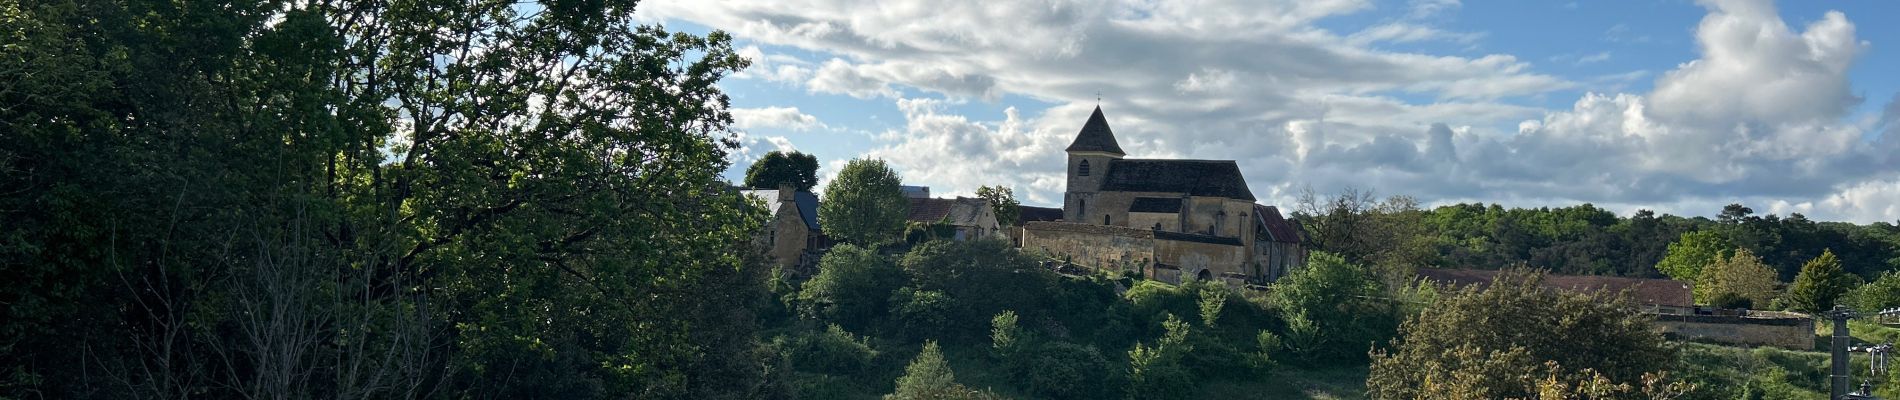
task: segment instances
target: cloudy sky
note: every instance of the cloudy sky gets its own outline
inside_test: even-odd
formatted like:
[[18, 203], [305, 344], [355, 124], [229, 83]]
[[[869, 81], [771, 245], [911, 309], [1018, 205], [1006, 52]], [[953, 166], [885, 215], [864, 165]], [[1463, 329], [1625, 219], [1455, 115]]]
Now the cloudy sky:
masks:
[[1645, 0], [1641, 1], [1277, 0], [1020, 0], [972, 2], [915, 0], [653, 0], [642, 4], [641, 17], [681, 31], [730, 31], [754, 66], [726, 83], [746, 145], [730, 175], [736, 181], [751, 159], [776, 148], [816, 154], [827, 178], [848, 158], [873, 157], [890, 161], [910, 184], [929, 185], [937, 196], [971, 194], [978, 185], [1008, 185], [1029, 205], [1060, 204], [1064, 149], [1098, 103], [1131, 158], [1237, 159], [1254, 193], [1266, 204], [1288, 204], [1305, 187], [1328, 193], [1348, 186], [1413, 196], [1430, 204], [1476, 201], [1528, 207], [1593, 203], [1625, 214], [1643, 208], [1684, 215], [1709, 215], [1736, 201], [1766, 212], [1861, 222], [1900, 220], [1900, 20], [1900, 1]]

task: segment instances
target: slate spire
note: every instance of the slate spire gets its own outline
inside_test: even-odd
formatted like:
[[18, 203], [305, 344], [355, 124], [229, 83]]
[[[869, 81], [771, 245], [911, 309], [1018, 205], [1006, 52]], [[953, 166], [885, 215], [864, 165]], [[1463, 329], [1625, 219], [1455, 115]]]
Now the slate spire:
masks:
[[1119, 146], [1099, 106], [1097, 106], [1081, 130], [1073, 143], [1064, 150], [1068, 152], [1089, 151], [1107, 152], [1122, 156], [1126, 154]]

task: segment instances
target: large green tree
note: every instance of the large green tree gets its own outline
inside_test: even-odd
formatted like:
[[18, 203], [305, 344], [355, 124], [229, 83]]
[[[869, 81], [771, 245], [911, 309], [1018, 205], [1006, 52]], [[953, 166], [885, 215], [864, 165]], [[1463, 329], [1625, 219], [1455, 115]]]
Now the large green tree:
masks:
[[1745, 299], [1750, 307], [1757, 308], [1767, 308], [1776, 297], [1775, 287], [1778, 283], [1775, 271], [1761, 262], [1761, 258], [1746, 250], [1736, 250], [1731, 255], [1720, 257], [1702, 269], [1694, 287], [1694, 295], [1699, 303], [1720, 305], [1717, 299]]
[[819, 207], [818, 217], [825, 233], [836, 240], [874, 248], [901, 240], [909, 210], [909, 201], [901, 191], [901, 177], [882, 160], [870, 159], [855, 159], [848, 162], [825, 188], [824, 198]]
[[1315, 252], [1309, 255], [1306, 266], [1293, 271], [1272, 285], [1270, 301], [1281, 311], [1288, 323], [1287, 345], [1299, 356], [1310, 361], [1345, 361], [1362, 360], [1370, 346], [1389, 338], [1397, 323], [1393, 309], [1377, 298], [1385, 297], [1383, 284], [1366, 267], [1346, 261], [1335, 254]]
[[977, 189], [976, 196], [989, 202], [1000, 226], [1014, 226], [1019, 219], [1020, 211], [1020, 204], [1013, 193], [1012, 189], [1006, 186], [1000, 185], [996, 186], [982, 186]]
[[817, 171], [819, 164], [815, 156], [797, 151], [790, 152], [774, 150], [765, 155], [748, 167], [745, 176], [745, 187], [760, 189], [774, 189], [783, 184], [788, 184], [800, 191], [808, 191], [817, 185]]
[[1700, 277], [1703, 268], [1728, 256], [1736, 247], [1725, 237], [1713, 230], [1704, 230], [1685, 233], [1677, 240], [1669, 245], [1666, 254], [1662, 260], [1656, 264], [1656, 269], [1672, 279], [1687, 282], [1694, 282]]
[[1843, 270], [1838, 259], [1831, 250], [1824, 250], [1823, 254], [1805, 263], [1789, 289], [1787, 299], [1789, 309], [1803, 312], [1814, 313], [1832, 309], [1835, 304], [1858, 284], [1858, 278], [1848, 274]]
[[738, 246], [763, 219], [719, 181], [732, 148], [727, 101], [717, 82], [746, 64], [723, 33], [686, 36], [636, 22], [631, 0], [523, 3], [500, 1], [299, 2], [4, 0], [0, 4], [0, 156], [0, 262], [9, 285], [1, 290], [0, 397], [249, 397], [294, 398], [393, 397], [753, 397], [760, 370], [748, 353], [759, 268]]
[[1368, 396], [1377, 399], [1564, 398], [1650, 399], [1654, 395], [1679, 394], [1680, 388], [1658, 386], [1645, 394], [1642, 390], [1675, 362], [1675, 351], [1629, 298], [1603, 292], [1586, 294], [1543, 288], [1540, 273], [1514, 271], [1501, 274], [1487, 288], [1466, 287], [1406, 321], [1390, 351], [1375, 350], [1367, 384]]

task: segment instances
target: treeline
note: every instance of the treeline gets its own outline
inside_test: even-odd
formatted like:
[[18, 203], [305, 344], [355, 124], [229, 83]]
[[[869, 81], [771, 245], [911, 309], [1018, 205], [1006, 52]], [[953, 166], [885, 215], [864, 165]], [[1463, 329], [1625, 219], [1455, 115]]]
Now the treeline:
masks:
[[756, 312], [767, 301], [762, 264], [745, 245], [765, 217], [719, 181], [730, 150], [728, 102], [715, 83], [745, 65], [722, 32], [697, 37], [635, 23], [632, 1], [545, 2], [477, 1], [188, 1], [0, 0], [0, 282], [0, 398], [756, 398], [772, 394], [758, 353]]
[[1752, 209], [1735, 203], [1723, 208], [1715, 219], [1658, 214], [1644, 209], [1625, 217], [1589, 204], [1557, 208], [1508, 208], [1495, 204], [1455, 204], [1426, 209], [1406, 196], [1378, 198], [1366, 191], [1350, 189], [1331, 195], [1305, 194], [1295, 208], [1295, 216], [1307, 230], [1311, 247], [1343, 255], [1350, 261], [1386, 266], [1501, 269], [1522, 264], [1560, 274], [1625, 276], [1655, 278], [1667, 275], [1656, 267], [1685, 234], [1704, 233], [1720, 238], [1727, 246], [1754, 254], [1775, 271], [1780, 281], [1792, 281], [1805, 263], [1831, 251], [1849, 273], [1871, 280], [1886, 271], [1900, 269], [1900, 227], [1883, 221], [1861, 226], [1852, 223], [1813, 221], [1796, 212], [1787, 216], [1759, 215]]

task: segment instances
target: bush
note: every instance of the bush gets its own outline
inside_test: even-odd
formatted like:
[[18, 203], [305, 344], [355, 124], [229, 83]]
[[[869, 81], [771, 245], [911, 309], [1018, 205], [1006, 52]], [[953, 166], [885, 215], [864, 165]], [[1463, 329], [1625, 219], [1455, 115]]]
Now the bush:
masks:
[[836, 374], [851, 374], [863, 371], [869, 366], [878, 353], [869, 343], [867, 338], [859, 338], [833, 323], [825, 331], [808, 333], [789, 338], [782, 336], [774, 339], [774, 344], [795, 369], [803, 371]]
[[953, 300], [940, 291], [921, 290], [905, 287], [897, 290], [890, 301], [892, 305], [891, 314], [904, 334], [914, 340], [932, 336], [944, 330], [948, 326]]
[[1049, 342], [1030, 351], [1021, 353], [1010, 363], [1012, 374], [1029, 393], [1049, 398], [1100, 398], [1107, 393], [1111, 364], [1096, 348], [1065, 342]]
[[1308, 265], [1291, 273], [1273, 285], [1271, 303], [1277, 307], [1288, 324], [1288, 347], [1302, 359], [1311, 362], [1323, 361], [1357, 363], [1363, 360], [1370, 347], [1391, 337], [1397, 325], [1398, 312], [1381, 299], [1385, 296], [1382, 283], [1362, 266], [1346, 262], [1342, 257], [1323, 252], [1314, 252], [1309, 257]]
[[820, 261], [818, 274], [804, 284], [797, 297], [801, 313], [808, 317], [821, 319], [862, 331], [872, 326], [876, 320], [890, 310], [888, 304], [892, 292], [903, 284], [903, 275], [885, 258], [872, 251], [854, 245], [844, 244], [832, 248]]

